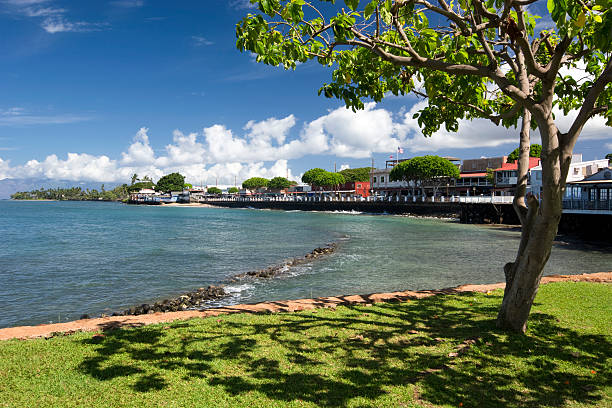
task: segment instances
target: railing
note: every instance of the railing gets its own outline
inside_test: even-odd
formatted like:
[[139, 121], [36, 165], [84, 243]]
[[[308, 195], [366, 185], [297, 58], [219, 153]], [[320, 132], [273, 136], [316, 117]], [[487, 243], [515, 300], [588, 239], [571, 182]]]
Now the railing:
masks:
[[597, 200], [575, 199], [563, 199], [563, 209], [572, 210], [595, 210], [612, 211], [612, 200]]
[[513, 196], [483, 196], [463, 197], [455, 196], [447, 197], [443, 196], [433, 197], [411, 196], [370, 196], [366, 198], [358, 196], [339, 196], [316, 195], [312, 196], [279, 196], [257, 197], [231, 196], [233, 197], [206, 197], [200, 201], [207, 202], [306, 202], [310, 203], [317, 202], [379, 202], [402, 203], [417, 203], [430, 202], [442, 203], [446, 202], [475, 203], [511, 204], [513, 200]]

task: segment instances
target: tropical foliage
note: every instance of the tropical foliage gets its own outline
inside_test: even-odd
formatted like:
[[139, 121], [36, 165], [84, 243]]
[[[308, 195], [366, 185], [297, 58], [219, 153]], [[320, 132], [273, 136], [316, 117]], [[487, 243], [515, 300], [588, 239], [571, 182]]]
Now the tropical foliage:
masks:
[[[530, 146], [529, 153], [529, 157], [535, 157], [539, 158], [541, 155], [542, 146], [538, 144], [533, 144]], [[515, 150], [510, 153], [507, 157], [507, 163], [514, 163], [519, 158], [520, 148], [516, 148]]]
[[64, 188], [54, 188], [33, 190], [28, 192], [18, 192], [12, 195], [10, 199], [21, 200], [55, 200], [78, 201], [117, 201], [126, 200], [129, 195], [129, 190], [130, 186], [124, 184], [109, 191], [105, 190], [104, 184], [99, 191], [95, 189], [88, 189], [84, 190], [80, 187]]
[[428, 155], [426, 156], [416, 157], [402, 162], [393, 167], [390, 173], [390, 180], [395, 181], [403, 180], [406, 181], [411, 181], [424, 187], [425, 184], [433, 186], [434, 197], [439, 187], [443, 184], [447, 183], [450, 179], [454, 179], [459, 178], [460, 174], [458, 167], [448, 160], [438, 156]]
[[210, 187], [207, 189], [207, 193], [209, 194], [213, 194], [217, 195], [222, 193], [222, 190], [217, 187]]
[[267, 187], [269, 182], [269, 180], [261, 177], [253, 177], [246, 180], [242, 183], [242, 187], [246, 189], [252, 190], [256, 190], [263, 187]]
[[268, 184], [268, 188], [273, 189], [284, 189], [288, 188], [292, 185], [292, 181], [288, 180], [287, 178], [281, 177], [275, 177], [270, 180]]
[[317, 176], [321, 174], [326, 173], [326, 170], [319, 168], [315, 168], [308, 170], [303, 174], [301, 179], [303, 183], [313, 185], [315, 180]]
[[185, 180], [184, 176], [179, 173], [174, 172], [164, 176], [158, 180], [156, 187], [158, 191], [166, 192], [177, 191], [182, 191], [185, 184]]
[[345, 169], [340, 171], [339, 173], [342, 174], [346, 182], [369, 182], [370, 178], [371, 167], [361, 167], [363, 168]]

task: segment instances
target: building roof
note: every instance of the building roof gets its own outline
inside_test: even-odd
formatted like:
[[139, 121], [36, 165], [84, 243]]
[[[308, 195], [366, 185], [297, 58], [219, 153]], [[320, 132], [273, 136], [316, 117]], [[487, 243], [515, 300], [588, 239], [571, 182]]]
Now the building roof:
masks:
[[[503, 163], [501, 167], [494, 170], [495, 171], [517, 170], [518, 166], [518, 161], [513, 162], [515, 163]], [[539, 165], [540, 163], [540, 158], [534, 157], [530, 157], [529, 160], [529, 169], [530, 169]]]
[[579, 181], [569, 182], [566, 184], [576, 184], [583, 185], [602, 184], [612, 184], [612, 180], [588, 180], [586, 181]]

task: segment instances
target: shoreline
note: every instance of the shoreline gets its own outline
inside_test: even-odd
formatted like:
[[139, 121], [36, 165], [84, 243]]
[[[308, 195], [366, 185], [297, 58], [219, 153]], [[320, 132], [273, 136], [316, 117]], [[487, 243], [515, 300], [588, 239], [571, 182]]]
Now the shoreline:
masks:
[[[250, 304], [242, 304], [196, 311], [159, 312], [148, 314], [138, 315], [105, 317], [90, 319], [83, 319], [64, 323], [44, 324], [36, 326], [20, 326], [0, 329], [0, 340], [21, 339], [48, 338], [58, 335], [68, 335], [81, 331], [100, 331], [124, 328], [133, 328], [152, 324], [208, 317], [234, 313], [268, 313], [289, 312], [322, 308], [333, 308], [343, 305], [353, 305], [357, 304], [366, 305], [383, 302], [399, 302], [439, 295], [449, 295], [467, 292], [487, 292], [505, 287], [505, 283], [493, 284], [466, 284], [451, 288], [436, 290], [404, 291], [368, 294], [364, 295], [350, 295], [279, 301], [272, 301]], [[541, 284], [566, 281], [583, 282], [612, 283], [612, 271], [588, 274], [572, 275], [550, 275], [542, 278]]]

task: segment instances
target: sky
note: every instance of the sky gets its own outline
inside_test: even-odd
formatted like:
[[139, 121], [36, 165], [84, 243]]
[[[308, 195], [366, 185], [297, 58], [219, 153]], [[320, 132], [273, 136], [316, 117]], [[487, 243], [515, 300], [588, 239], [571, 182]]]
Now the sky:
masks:
[[[428, 154], [453, 156], [463, 159], [506, 155], [518, 146], [518, 130], [497, 127], [486, 121], [462, 122], [458, 133], [439, 132], [430, 138], [423, 137], [412, 115], [425, 105], [413, 96], [389, 97], [380, 103], [367, 103], [365, 109], [355, 113], [344, 108], [342, 101], [316, 95], [321, 85], [331, 80], [331, 70], [313, 63], [300, 64], [294, 72], [257, 63], [253, 56], [235, 49], [235, 24], [249, 12], [255, 12], [246, 0], [97, 0], [93, 1], [31, 0], [0, 0], [0, 178], [39, 178], [126, 183], [134, 173], [156, 179], [175, 170], [185, 175], [188, 182], [198, 185], [232, 185], [252, 176], [299, 178], [304, 171], [317, 166], [327, 169], [370, 166], [384, 167], [384, 162], [402, 146], [404, 158]], [[588, 160], [603, 157], [612, 150], [612, 130], [596, 117], [584, 130], [574, 151]], [[572, 118], [558, 117], [562, 132]]]

